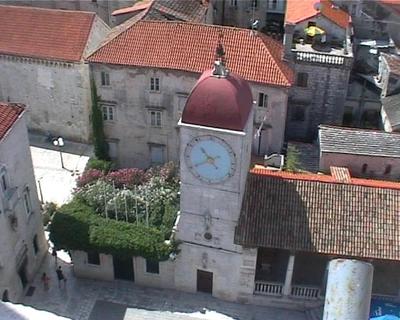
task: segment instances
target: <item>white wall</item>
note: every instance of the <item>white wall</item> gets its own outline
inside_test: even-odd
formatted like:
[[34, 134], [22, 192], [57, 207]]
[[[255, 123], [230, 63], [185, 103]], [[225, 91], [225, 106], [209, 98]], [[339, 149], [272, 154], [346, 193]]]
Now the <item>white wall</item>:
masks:
[[[44, 235], [40, 205], [38, 198], [31, 157], [26, 126], [24, 118], [20, 118], [14, 125], [12, 129], [0, 142], [0, 166], [5, 166], [10, 187], [17, 188], [15, 207], [13, 211], [18, 220], [17, 227], [14, 231], [10, 225], [9, 217], [10, 213], [4, 211], [4, 205], [0, 214], [0, 300], [4, 290], [8, 290], [10, 300], [14, 302], [18, 301], [22, 295], [22, 285], [17, 273], [16, 259], [26, 245], [27, 250], [26, 257], [28, 262], [26, 272], [28, 280], [32, 280], [41, 263], [47, 248], [47, 243]], [[28, 187], [32, 206], [32, 213], [28, 216], [26, 212], [23, 200], [23, 195], [25, 187]], [[36, 234], [39, 250], [37, 254], [34, 253], [33, 244], [33, 239]], [[0, 191], [0, 203], [6, 200], [6, 196]]]

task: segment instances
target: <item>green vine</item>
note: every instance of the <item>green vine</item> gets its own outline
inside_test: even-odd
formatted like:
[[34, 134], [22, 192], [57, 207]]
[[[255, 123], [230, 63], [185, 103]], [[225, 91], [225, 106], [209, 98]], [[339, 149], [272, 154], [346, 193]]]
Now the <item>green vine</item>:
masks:
[[108, 149], [108, 145], [106, 141], [103, 126], [103, 118], [102, 111], [99, 106], [98, 102], [100, 98], [97, 94], [97, 88], [94, 79], [91, 79], [91, 85], [92, 107], [92, 118], [91, 116], [92, 124], [94, 151], [97, 159], [102, 160], [109, 160]]

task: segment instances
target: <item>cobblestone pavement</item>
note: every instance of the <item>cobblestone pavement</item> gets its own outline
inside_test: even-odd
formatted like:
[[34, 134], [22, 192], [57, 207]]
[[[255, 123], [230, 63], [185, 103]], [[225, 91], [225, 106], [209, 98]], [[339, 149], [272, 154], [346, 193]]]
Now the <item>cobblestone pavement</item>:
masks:
[[[109, 282], [74, 278], [71, 265], [60, 260], [58, 262], [62, 267], [67, 278], [66, 288], [58, 288], [53, 257], [49, 255], [45, 260], [39, 273], [31, 285], [35, 287], [34, 294], [29, 297], [25, 296], [22, 303], [29, 306], [75, 320], [162, 320], [206, 319], [213, 320], [307, 320], [304, 312], [267, 307], [262, 307], [225, 302], [204, 294], [195, 294], [185, 293], [173, 290], [156, 289], [138, 286], [131, 282], [125, 281], [113, 281]], [[51, 278], [49, 291], [45, 291], [40, 281], [41, 272], [46, 272]], [[206, 308], [205, 314], [200, 312]]]

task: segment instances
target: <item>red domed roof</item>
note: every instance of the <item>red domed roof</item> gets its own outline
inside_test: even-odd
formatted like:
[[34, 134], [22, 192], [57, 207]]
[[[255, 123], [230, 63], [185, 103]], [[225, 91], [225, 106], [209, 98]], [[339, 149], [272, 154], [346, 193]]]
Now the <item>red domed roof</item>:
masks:
[[245, 126], [252, 109], [253, 98], [248, 82], [236, 74], [229, 74], [224, 77], [214, 76], [212, 70], [207, 70], [202, 75], [193, 89], [188, 99], [182, 115], [182, 122], [192, 124], [218, 128], [242, 131]]

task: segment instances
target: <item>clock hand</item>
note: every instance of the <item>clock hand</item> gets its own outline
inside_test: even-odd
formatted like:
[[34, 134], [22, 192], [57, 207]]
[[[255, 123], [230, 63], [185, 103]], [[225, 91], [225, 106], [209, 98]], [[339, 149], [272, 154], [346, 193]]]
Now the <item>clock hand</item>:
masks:
[[207, 153], [203, 147], [200, 147], [201, 152], [207, 157], [207, 159], [211, 158]]
[[194, 165], [196, 167], [200, 166], [209, 162], [209, 160], [207, 159], [203, 161]]

